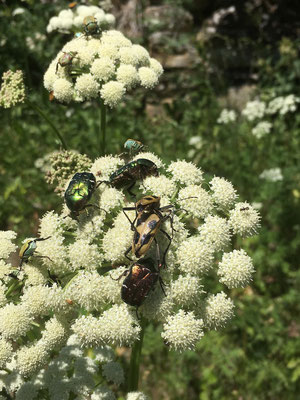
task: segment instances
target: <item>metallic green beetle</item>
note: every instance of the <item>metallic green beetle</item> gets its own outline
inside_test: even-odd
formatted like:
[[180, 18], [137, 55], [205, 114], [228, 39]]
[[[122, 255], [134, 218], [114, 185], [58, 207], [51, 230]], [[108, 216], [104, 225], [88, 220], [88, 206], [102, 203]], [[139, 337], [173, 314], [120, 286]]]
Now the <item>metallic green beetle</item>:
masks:
[[68, 52], [62, 52], [64, 53], [60, 56], [56, 65], [56, 74], [58, 70], [58, 65], [60, 65], [62, 67], [71, 66], [72, 64], [73, 59], [76, 58], [77, 52], [75, 51], [72, 51]]
[[130, 186], [127, 189], [128, 193], [134, 197], [134, 195], [131, 190], [135, 186], [136, 181], [144, 179], [149, 176], [158, 176], [158, 171], [157, 166], [150, 160], [141, 158], [136, 160], [132, 161], [125, 165], [121, 167], [115, 172], [111, 175], [109, 179], [109, 183], [114, 187], [118, 189], [122, 188], [126, 186]]
[[20, 261], [19, 267], [21, 268], [23, 263], [24, 262], [28, 262], [28, 259], [34, 255], [36, 257], [43, 258], [47, 258], [50, 260], [49, 256], [35, 255], [34, 254], [36, 250], [37, 246], [36, 242], [39, 241], [43, 241], [48, 239], [52, 236], [50, 236], [46, 238], [38, 238], [30, 240], [27, 240], [22, 246], [19, 253]]
[[71, 212], [71, 217], [78, 217], [79, 213], [88, 207], [97, 207], [93, 205], [88, 203], [96, 187], [96, 180], [95, 176], [91, 173], [87, 172], [81, 172], [75, 174], [69, 184], [65, 192], [64, 196], [67, 206]]
[[86, 36], [99, 34], [100, 33], [100, 29], [97, 22], [96, 18], [93, 16], [86, 16], [83, 21], [83, 29]]

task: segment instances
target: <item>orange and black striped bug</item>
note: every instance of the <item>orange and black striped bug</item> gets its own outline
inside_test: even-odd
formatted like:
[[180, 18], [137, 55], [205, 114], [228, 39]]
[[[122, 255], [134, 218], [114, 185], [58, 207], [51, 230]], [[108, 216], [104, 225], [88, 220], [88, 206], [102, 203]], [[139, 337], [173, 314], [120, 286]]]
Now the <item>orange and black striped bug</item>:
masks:
[[[166, 236], [169, 242], [163, 256], [162, 263], [159, 262], [159, 268], [165, 265], [165, 258], [171, 244], [172, 238], [168, 233], [161, 228], [162, 223], [169, 219], [171, 224], [172, 232], [173, 237], [173, 211], [174, 205], [169, 205], [164, 207], [160, 207], [160, 197], [158, 196], [149, 195], [143, 197], [138, 201], [136, 202], [135, 207], [127, 207], [123, 208], [123, 212], [131, 224], [131, 228], [134, 232], [132, 244], [125, 253], [125, 256], [130, 260], [128, 254], [131, 250], [134, 255], [139, 258], [145, 255], [149, 249], [153, 241], [155, 241], [157, 248], [157, 252], [159, 255], [159, 248], [155, 235], [160, 231]], [[136, 216], [132, 222], [125, 211], [136, 210]]]

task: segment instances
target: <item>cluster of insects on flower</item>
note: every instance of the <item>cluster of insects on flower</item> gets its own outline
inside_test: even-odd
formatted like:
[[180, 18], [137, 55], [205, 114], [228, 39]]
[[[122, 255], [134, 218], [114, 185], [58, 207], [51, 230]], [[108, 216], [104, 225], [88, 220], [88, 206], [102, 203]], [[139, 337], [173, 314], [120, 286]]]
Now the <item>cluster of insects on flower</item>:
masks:
[[[133, 235], [132, 244], [124, 254], [128, 260], [133, 261], [127, 254], [131, 251], [138, 260], [116, 280], [126, 276], [122, 286], [121, 293], [122, 300], [130, 305], [139, 307], [159, 279], [163, 291], [163, 282], [158, 270], [166, 266], [166, 255], [173, 238], [162, 228], [162, 224], [169, 219], [173, 231], [174, 204], [160, 207], [160, 196], [152, 195], [145, 195], [138, 200], [133, 207], [123, 207], [123, 211], [130, 224]], [[69, 183], [64, 195], [65, 202], [70, 212], [70, 216], [76, 220], [80, 214], [86, 212], [91, 207], [101, 210], [97, 205], [89, 203], [96, 188], [103, 184], [119, 189], [125, 188], [130, 196], [135, 199], [136, 195], [131, 191], [138, 181], [143, 181], [147, 176], [159, 176], [157, 165], [147, 158], [138, 158], [124, 165], [111, 174], [108, 181], [98, 181], [92, 172], [76, 172]], [[37, 242], [51, 239], [51, 235], [45, 238], [36, 238], [25, 242], [20, 251], [20, 267], [33, 256], [50, 260], [49, 256], [36, 254]], [[142, 143], [136, 140], [128, 139], [123, 146], [132, 155], [141, 151], [144, 147]], [[165, 235], [169, 242], [161, 257], [161, 251], [156, 237], [159, 230]], [[156, 260], [146, 256], [153, 241], [156, 245]], [[135, 216], [133, 222], [125, 211], [135, 211]]]

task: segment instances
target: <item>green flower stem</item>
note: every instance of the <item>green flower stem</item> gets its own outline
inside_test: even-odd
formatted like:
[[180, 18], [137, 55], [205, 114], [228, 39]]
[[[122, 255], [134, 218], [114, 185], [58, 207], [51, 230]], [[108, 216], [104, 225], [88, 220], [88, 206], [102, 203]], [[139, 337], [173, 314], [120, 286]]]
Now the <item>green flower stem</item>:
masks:
[[18, 281], [14, 281], [10, 287], [8, 289], [5, 294], [7, 298], [8, 294], [9, 295], [15, 290], [23, 285], [23, 282]]
[[25, 101], [27, 105], [33, 109], [36, 112], [46, 121], [60, 141], [64, 150], [68, 150], [67, 145], [64, 139], [57, 128], [56, 127], [51, 120], [47, 115], [47, 114], [42, 111], [39, 107], [27, 99]]
[[139, 390], [138, 389], [139, 377], [139, 370], [140, 366], [141, 354], [143, 342], [145, 327], [145, 321], [142, 317], [141, 324], [140, 340], [135, 342], [135, 343], [132, 349], [130, 361], [129, 377], [128, 382], [128, 392], [135, 391]]
[[99, 146], [99, 154], [105, 155], [106, 147], [106, 106], [105, 106], [103, 101], [101, 101], [100, 106], [100, 125], [98, 138]]

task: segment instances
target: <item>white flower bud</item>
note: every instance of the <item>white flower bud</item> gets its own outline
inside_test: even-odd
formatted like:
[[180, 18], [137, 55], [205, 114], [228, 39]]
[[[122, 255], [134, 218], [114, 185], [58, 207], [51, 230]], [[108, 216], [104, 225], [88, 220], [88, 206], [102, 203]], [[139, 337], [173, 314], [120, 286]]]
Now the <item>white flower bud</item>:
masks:
[[233, 230], [233, 232], [242, 236], [243, 237], [247, 237], [257, 233], [257, 231], [260, 226], [260, 216], [258, 212], [247, 202], [237, 203], [234, 209], [230, 211], [229, 224]]
[[184, 312], [183, 310], [179, 310], [177, 314], [167, 317], [167, 322], [163, 326], [163, 331], [161, 335], [167, 344], [172, 349], [179, 351], [190, 350], [194, 349], [195, 345], [201, 338], [204, 335], [202, 329], [203, 325], [203, 321], [196, 319], [193, 312]]
[[158, 83], [158, 77], [155, 71], [152, 69], [148, 67], [142, 67], [138, 69], [138, 73], [140, 80], [141, 84], [143, 87], [151, 89], [152, 88]]
[[12, 358], [13, 354], [13, 348], [10, 342], [6, 341], [6, 340], [1, 338], [0, 341], [0, 368], [2, 369], [8, 361]]
[[184, 161], [185, 160], [180, 160], [182, 161], [171, 162], [167, 170], [167, 171], [171, 173], [173, 177], [173, 180], [180, 183], [185, 185], [198, 184], [202, 182], [203, 180], [203, 175], [202, 171], [198, 168], [193, 163]]
[[97, 97], [100, 88], [99, 83], [95, 80], [91, 74], [83, 74], [76, 79], [75, 89], [81, 97], [87, 100], [93, 98]]
[[171, 287], [171, 291], [172, 299], [178, 304], [184, 307], [187, 306], [192, 306], [197, 304], [200, 299], [200, 295], [205, 292], [201, 289], [204, 287], [200, 284], [200, 278], [187, 274], [186, 276], [180, 275], [177, 280], [173, 281]]
[[215, 251], [220, 251], [225, 249], [229, 245], [231, 236], [230, 227], [226, 219], [216, 216], [210, 215], [205, 218], [205, 223], [198, 228], [200, 234], [200, 238], [205, 242], [209, 242]]
[[205, 218], [208, 214], [212, 212], [213, 208], [213, 204], [212, 199], [208, 193], [204, 189], [197, 185], [189, 185], [179, 191], [178, 198], [178, 202], [181, 206], [181, 207], [189, 212], [194, 216], [200, 218]]
[[226, 209], [231, 208], [234, 204], [236, 200], [237, 196], [235, 189], [234, 189], [232, 184], [225, 179], [224, 178], [214, 177], [210, 182], [210, 184], [212, 192], [212, 197], [215, 203], [222, 208]]
[[153, 176], [146, 177], [143, 181], [143, 182], [140, 186], [141, 190], [143, 190], [146, 192], [155, 194], [156, 196], [165, 197], [170, 197], [173, 195], [176, 190], [176, 186], [174, 182], [163, 175], [161, 175], [157, 177]]
[[202, 274], [209, 270], [212, 266], [213, 262], [213, 248], [210, 244], [203, 242], [199, 236], [192, 236], [180, 244], [177, 250], [177, 262], [179, 266], [180, 271], [194, 275]]
[[126, 90], [123, 84], [119, 82], [115, 81], [109, 81], [109, 82], [103, 85], [100, 91], [100, 93], [105, 105], [112, 107], [116, 106], [121, 100], [126, 91]]
[[17, 369], [22, 376], [27, 377], [33, 374], [46, 365], [48, 358], [48, 353], [46, 350], [44, 345], [39, 341], [27, 347], [27, 346], [22, 347], [17, 353]]
[[72, 100], [74, 92], [72, 83], [67, 80], [63, 78], [59, 78], [54, 81], [53, 86], [53, 94], [55, 98], [59, 101], [68, 103]]
[[32, 319], [31, 319], [27, 310], [22, 304], [16, 305], [11, 303], [0, 309], [0, 331], [3, 337], [7, 339], [17, 339], [21, 336], [25, 335], [28, 330], [29, 330]]
[[106, 82], [111, 78], [112, 78], [115, 72], [115, 66], [111, 59], [112, 58], [106, 57], [101, 57], [103, 58], [95, 59], [91, 66], [91, 70], [90, 68], [91, 73], [95, 76], [95, 78], [101, 81]]
[[133, 65], [128, 64], [121, 64], [119, 68], [117, 69], [117, 73], [116, 77], [118, 82], [120, 82], [127, 88], [131, 88], [138, 84], [140, 80], [136, 69]]
[[225, 284], [229, 288], [245, 287], [252, 279], [252, 275], [255, 271], [251, 259], [244, 250], [235, 250], [230, 253], [224, 253], [221, 261], [218, 267], [218, 274], [220, 277], [220, 282]]
[[140, 392], [131, 392], [127, 393], [127, 395], [126, 400], [149, 400], [149, 399], [144, 393]]
[[223, 326], [233, 317], [233, 313], [234, 305], [231, 299], [227, 297], [227, 296], [223, 291], [215, 295], [211, 295], [207, 298], [205, 306], [205, 324], [208, 328], [212, 329], [216, 329]]

